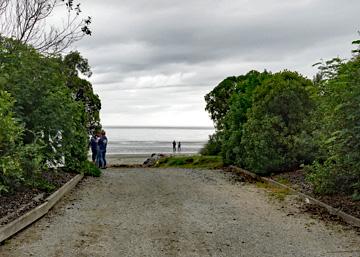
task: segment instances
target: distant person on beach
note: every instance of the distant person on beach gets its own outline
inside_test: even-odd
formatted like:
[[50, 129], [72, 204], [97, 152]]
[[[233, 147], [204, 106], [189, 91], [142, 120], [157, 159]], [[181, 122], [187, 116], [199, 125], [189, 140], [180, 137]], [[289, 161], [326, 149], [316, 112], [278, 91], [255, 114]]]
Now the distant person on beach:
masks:
[[91, 138], [89, 144], [90, 149], [91, 147], [92, 155], [92, 160], [94, 164], [96, 162], [97, 154], [97, 143], [98, 139], [96, 135], [97, 134], [93, 134]]
[[99, 141], [101, 137], [101, 132], [99, 131], [97, 132], [96, 133], [96, 160], [95, 162], [96, 166], [100, 168], [102, 165], [102, 158], [100, 150]]
[[178, 152], [181, 152], [181, 142], [179, 140], [178, 145]]
[[103, 129], [101, 132], [101, 136], [98, 142], [100, 154], [100, 158], [99, 167], [105, 169], [107, 168], [106, 156], [106, 152], [108, 140], [106, 136], [106, 133]]
[[176, 152], [176, 141], [174, 140], [172, 144], [173, 146], [173, 152]]

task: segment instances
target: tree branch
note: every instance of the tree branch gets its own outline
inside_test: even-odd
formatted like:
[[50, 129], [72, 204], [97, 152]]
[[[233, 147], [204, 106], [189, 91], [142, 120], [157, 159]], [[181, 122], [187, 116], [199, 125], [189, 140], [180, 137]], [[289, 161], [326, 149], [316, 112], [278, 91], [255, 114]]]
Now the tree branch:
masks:
[[[81, 11], [79, 3], [74, 3], [74, 0], [0, 0], [0, 34], [6, 37], [14, 38], [26, 44], [30, 44], [39, 51], [44, 53], [55, 54], [62, 52], [75, 42], [81, 39], [86, 35], [91, 35], [91, 31], [89, 27], [91, 23], [91, 18], [82, 19], [80, 15]], [[66, 18], [62, 20], [62, 25], [56, 25], [60, 21], [51, 22], [54, 18], [53, 14], [62, 8], [66, 11]]]

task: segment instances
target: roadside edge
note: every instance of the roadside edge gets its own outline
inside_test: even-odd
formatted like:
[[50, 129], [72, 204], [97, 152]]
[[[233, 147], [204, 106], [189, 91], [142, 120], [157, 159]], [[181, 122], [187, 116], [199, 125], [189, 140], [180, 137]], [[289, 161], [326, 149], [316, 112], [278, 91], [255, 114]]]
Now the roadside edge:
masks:
[[55, 192], [46, 198], [45, 202], [23, 215], [17, 219], [7, 224], [0, 227], [0, 243], [9, 238], [33, 223], [48, 213], [51, 208], [66, 194], [72, 190], [83, 178], [85, 174], [78, 174], [68, 182]]
[[241, 174], [256, 180], [271, 184], [272, 185], [283, 188], [287, 189], [293, 193], [298, 195], [300, 197], [307, 203], [311, 203], [322, 207], [326, 209], [330, 214], [335, 215], [341, 218], [347, 223], [351, 225], [356, 227], [360, 227], [360, 219], [346, 213], [323, 202], [305, 194], [296, 190], [293, 188], [276, 181], [272, 179], [260, 176], [256, 174], [240, 168], [234, 166], [230, 166], [230, 168]]

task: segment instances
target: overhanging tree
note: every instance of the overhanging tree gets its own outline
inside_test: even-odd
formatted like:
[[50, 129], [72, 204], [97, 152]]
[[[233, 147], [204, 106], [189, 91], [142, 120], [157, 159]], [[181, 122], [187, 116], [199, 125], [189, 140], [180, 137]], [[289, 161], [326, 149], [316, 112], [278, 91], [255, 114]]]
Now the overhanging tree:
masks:
[[[10, 38], [16, 39], [23, 43], [32, 45], [37, 50], [44, 53], [61, 53], [73, 43], [79, 40], [86, 35], [91, 35], [91, 31], [89, 27], [91, 23], [91, 17], [82, 18], [80, 4], [70, 0], [0, 0], [0, 31], [1, 35]], [[50, 16], [56, 13], [62, 16], [62, 20], [52, 21], [53, 17]], [[65, 12], [61, 14], [61, 9]]]

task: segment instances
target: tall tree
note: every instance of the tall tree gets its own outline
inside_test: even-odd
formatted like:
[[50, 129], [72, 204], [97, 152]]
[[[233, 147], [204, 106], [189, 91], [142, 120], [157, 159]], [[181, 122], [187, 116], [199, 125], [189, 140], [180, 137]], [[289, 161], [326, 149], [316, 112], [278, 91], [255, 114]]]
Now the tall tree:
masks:
[[[317, 192], [322, 193], [330, 193], [343, 192], [349, 194], [354, 193], [354, 199], [360, 199], [360, 111], [360, 57], [359, 48], [357, 47], [351, 60], [345, 61], [337, 58], [327, 61], [319, 66], [320, 74], [323, 78], [320, 82], [319, 106], [313, 117], [314, 122], [317, 126], [318, 130], [318, 136], [315, 140], [320, 143], [321, 154], [313, 165], [309, 169], [309, 178], [313, 183]], [[360, 40], [357, 40], [352, 43], [358, 46], [360, 44]]]
[[290, 170], [297, 167], [304, 162], [308, 155], [309, 149], [308, 143], [303, 139], [307, 133], [307, 120], [314, 107], [312, 96], [314, 86], [311, 81], [296, 72], [285, 71], [274, 74], [271, 78], [267, 79], [253, 91], [252, 105], [246, 114], [247, 120], [242, 129], [241, 142], [241, 153], [236, 161], [244, 167], [258, 173], [266, 173]]
[[269, 72], [265, 71], [261, 73], [257, 71], [253, 70], [244, 75], [239, 76], [237, 86], [236, 92], [234, 93], [229, 101], [228, 111], [222, 121], [222, 125], [223, 129], [222, 134], [222, 150], [221, 150], [225, 163], [235, 163], [239, 160], [242, 153], [240, 145], [244, 125], [247, 121], [247, 112], [251, 107], [253, 103], [252, 99], [254, 90], [261, 85], [264, 81], [272, 76]]
[[70, 53], [64, 57], [63, 61], [65, 69], [65, 75], [67, 79], [67, 86], [71, 91], [76, 101], [81, 101], [84, 106], [84, 112], [85, 116], [84, 118], [84, 122], [89, 134], [91, 134], [100, 127], [100, 118], [99, 114], [101, 107], [101, 102], [98, 96], [94, 93], [93, 88], [91, 83], [85, 79], [80, 78], [79, 73], [89, 78], [92, 74], [89, 63], [87, 59], [83, 58], [79, 52], [75, 51]]
[[221, 131], [222, 125], [222, 121], [229, 109], [229, 102], [231, 97], [235, 91], [237, 86], [238, 77], [232, 76], [234, 77], [229, 77], [225, 79], [217, 86], [210, 92], [205, 96], [206, 106], [205, 110], [209, 112], [210, 116], [214, 123], [216, 128]]
[[67, 69], [61, 57], [44, 56], [30, 46], [22, 44], [14, 40], [1, 39], [0, 42], [0, 58], [2, 66], [0, 70], [0, 78], [4, 79], [3, 86], [4, 90], [10, 93], [16, 100], [13, 110], [17, 119], [24, 125], [23, 142], [26, 145], [38, 143], [41, 145], [40, 153], [48, 163], [56, 164], [62, 161], [64, 156], [66, 168], [73, 170], [80, 169], [87, 159], [88, 136], [86, 123], [87, 119], [86, 107], [84, 102], [80, 101], [76, 101], [74, 93], [68, 86], [69, 82], [76, 79], [75, 77], [68, 77]]

